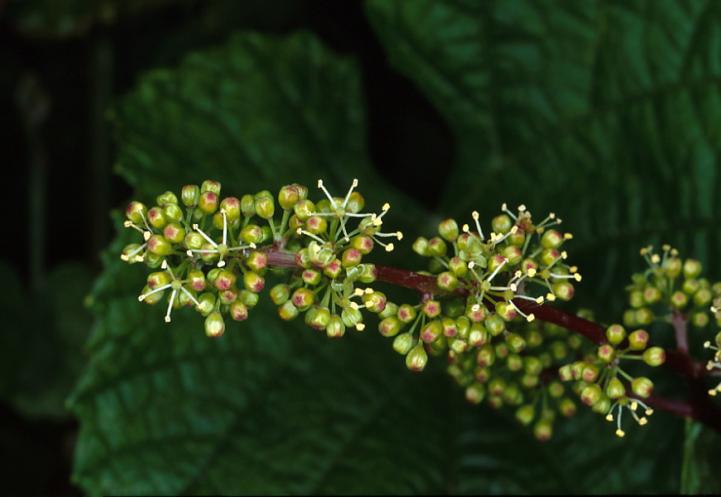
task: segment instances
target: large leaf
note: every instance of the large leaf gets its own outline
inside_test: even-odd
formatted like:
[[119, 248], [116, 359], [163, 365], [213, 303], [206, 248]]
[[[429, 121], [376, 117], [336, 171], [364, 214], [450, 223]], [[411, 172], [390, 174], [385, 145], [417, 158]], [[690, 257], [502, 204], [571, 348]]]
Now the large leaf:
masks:
[[712, 275], [718, 276], [721, 226], [713, 221], [721, 201], [721, 177], [718, 159], [721, 129], [721, 66], [718, 55], [721, 50], [721, 5], [714, 0], [690, 2], [667, 0], [557, 2], [532, 0], [499, 1], [419, 0], [414, 2], [374, 0], [367, 3], [369, 15], [395, 66], [412, 77], [446, 117], [455, 133], [458, 149], [456, 168], [446, 190], [445, 212], [467, 216], [472, 207], [492, 215], [501, 201], [524, 202], [536, 212], [556, 211], [564, 219], [565, 227], [577, 236], [571, 254], [585, 273], [583, 295], [600, 307], [619, 302], [620, 289], [632, 266], [639, 267], [638, 249], [649, 242], [669, 242], [709, 263]]

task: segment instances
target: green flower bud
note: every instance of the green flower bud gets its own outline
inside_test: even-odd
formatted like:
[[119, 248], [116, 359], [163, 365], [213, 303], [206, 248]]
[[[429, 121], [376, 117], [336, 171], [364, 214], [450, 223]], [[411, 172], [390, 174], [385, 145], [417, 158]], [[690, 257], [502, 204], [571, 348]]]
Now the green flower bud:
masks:
[[206, 191], [201, 193], [200, 198], [198, 204], [198, 208], [203, 212], [207, 214], [212, 214], [218, 209], [219, 199], [218, 194], [211, 191]]
[[165, 226], [163, 230], [163, 235], [165, 239], [174, 244], [178, 244], [184, 241], [185, 237], [185, 229], [179, 224], [174, 222]]
[[263, 277], [257, 273], [253, 271], [248, 271], [244, 274], [243, 278], [244, 288], [252, 292], [258, 293], [263, 290], [265, 285], [265, 281]]
[[523, 258], [523, 254], [520, 248], [512, 245], [504, 248], [501, 253], [508, 260], [508, 264], [513, 266], [519, 264]]
[[680, 291], [676, 291], [671, 295], [670, 300], [670, 304], [673, 308], [678, 309], [683, 309], [687, 305], [688, 301], [688, 296], [684, 292]]
[[666, 275], [674, 280], [681, 273], [682, 269], [682, 265], [681, 260], [676, 257], [671, 257], [666, 260], [662, 266]]
[[361, 263], [362, 257], [362, 253], [358, 249], [352, 248], [347, 248], [343, 253], [341, 258], [341, 262], [342, 266], [347, 268], [352, 267], [357, 265]]
[[495, 304], [495, 311], [501, 318], [507, 322], [511, 321], [516, 318], [518, 314], [515, 308], [508, 303], [503, 301], [500, 301]]
[[387, 301], [386, 295], [379, 291], [374, 291], [371, 293], [364, 293], [362, 299], [366, 309], [370, 312], [375, 313], [379, 313], [383, 311], [386, 305]]
[[624, 311], [622, 320], [624, 325], [630, 327], [637, 326], [638, 324], [636, 320], [635, 311], [634, 309], [629, 309], [625, 311]]
[[282, 209], [287, 210], [292, 209], [297, 203], [299, 201], [306, 198], [308, 191], [306, 187], [298, 184], [294, 184], [286, 185], [281, 188], [278, 194], [278, 202]]
[[338, 338], [342, 337], [345, 333], [346, 328], [342, 321], [340, 317], [336, 315], [332, 315], [325, 329], [326, 333], [329, 338]]
[[592, 364], [585, 364], [582, 369], [581, 378], [583, 381], [591, 383], [597, 380], [599, 375], [599, 371], [598, 367]]
[[494, 349], [491, 345], [485, 345], [480, 348], [476, 354], [476, 362], [478, 366], [483, 367], [488, 367], [492, 366], [495, 362], [496, 356]]
[[710, 321], [708, 314], [704, 311], [696, 311], [691, 314], [689, 320], [692, 325], [697, 328], [702, 328], [708, 325]]
[[255, 206], [256, 212], [258, 216], [264, 219], [268, 219], [272, 218], [275, 212], [275, 203], [273, 198], [269, 192], [261, 192], [255, 196]]
[[654, 319], [654, 314], [648, 307], [643, 307], [635, 310], [635, 318], [638, 325], [644, 326], [648, 325], [652, 323]]
[[712, 300], [713, 296], [711, 290], [707, 288], [701, 288], [694, 294], [693, 299], [695, 305], [699, 307], [705, 307], [709, 306]]
[[433, 256], [441, 257], [445, 255], [447, 250], [447, 246], [445, 242], [442, 238], [438, 237], [432, 237], [428, 242], [427, 247], [427, 251], [428, 255]]
[[346, 206], [346, 211], [354, 213], [358, 213], [363, 210], [363, 208], [365, 205], [365, 201], [363, 197], [359, 192], [355, 191], [356, 192], [351, 193]]
[[566, 364], [559, 368], [559, 378], [563, 381], [570, 381], [575, 378], [574, 377], [572, 370], [572, 365], [568, 364]]
[[367, 236], [363, 235], [357, 235], [351, 239], [350, 244], [351, 247], [359, 251], [363, 255], [367, 255], [372, 251], [374, 244], [373, 239]]
[[342, 264], [340, 260], [336, 258], [329, 262], [323, 269], [323, 274], [332, 279], [336, 279], [341, 275], [343, 268]]
[[420, 336], [422, 340], [426, 343], [431, 343], [435, 341], [438, 337], [442, 335], [443, 329], [442, 325], [440, 320], [435, 320], [435, 319], [426, 323], [424, 327], [421, 329]]
[[506, 362], [506, 366], [510, 372], [516, 372], [520, 371], [523, 367], [523, 361], [521, 357], [516, 354], [510, 354], [507, 358]]
[[201, 249], [205, 241], [203, 237], [197, 232], [190, 232], [185, 234], [184, 244], [188, 249], [197, 250]]
[[181, 199], [183, 204], [187, 207], [194, 207], [198, 204], [200, 195], [200, 189], [198, 185], [184, 185], [181, 190]]
[[446, 337], [452, 338], [457, 336], [458, 332], [455, 319], [448, 317], [442, 317], [441, 322], [443, 331], [443, 335]]
[[512, 352], [518, 353], [525, 349], [526, 343], [524, 339], [520, 335], [513, 333], [508, 333], [506, 336], [506, 343], [508, 344], [509, 348]]
[[159, 206], [163, 207], [170, 204], [177, 204], [178, 200], [175, 194], [171, 191], [167, 191], [157, 197], [156, 201]]
[[558, 299], [564, 301], [568, 301], [572, 299], [574, 295], [574, 286], [570, 282], [566, 281], [558, 281], [552, 284], [552, 288], [553, 292]]
[[702, 267], [701, 263], [697, 260], [691, 259], [686, 259], [683, 264], [683, 269], [684, 277], [688, 279], [693, 279], [700, 275], [701, 271], [702, 271]]
[[609, 344], [604, 344], [598, 347], [597, 354], [598, 358], [607, 363], [610, 363], [615, 357], [615, 350], [613, 346]]
[[447, 271], [440, 273], [437, 277], [437, 284], [440, 289], [450, 292], [454, 291], [458, 286], [458, 278], [451, 272]]
[[232, 222], [238, 220], [241, 214], [241, 204], [239, 199], [235, 197], [227, 197], [221, 201], [220, 206], [221, 212], [225, 212], [228, 222]]
[[379, 323], [379, 331], [383, 336], [388, 337], [392, 337], [398, 334], [402, 327], [402, 322], [395, 317], [391, 316], [384, 319]]
[[314, 303], [315, 297], [314, 293], [310, 290], [305, 288], [299, 288], [294, 291], [291, 299], [294, 306], [303, 311], [307, 309]]
[[429, 243], [427, 239], [423, 237], [418, 237], [414, 242], [412, 246], [413, 251], [422, 256], [429, 256], [428, 243]]
[[648, 332], [642, 329], [633, 331], [628, 338], [629, 343], [629, 347], [631, 350], [638, 351], [645, 349], [647, 345], [650, 338]]
[[223, 335], [225, 330], [225, 326], [223, 318], [220, 312], [214, 311], [207, 316], [205, 320], [205, 332], [208, 337], [219, 337]]
[[463, 277], [467, 274], [468, 270], [467, 263], [458, 257], [454, 257], [449, 260], [448, 267], [451, 272], [457, 277]]
[[406, 365], [408, 369], [414, 372], [421, 372], [425, 367], [427, 363], [428, 359], [427, 354], [422, 345], [419, 343], [414, 347], [410, 350], [406, 356]]
[[314, 305], [305, 313], [305, 323], [310, 327], [317, 330], [325, 330], [330, 321], [331, 314], [328, 308], [322, 306]]
[[465, 392], [465, 396], [467, 401], [473, 404], [479, 404], [484, 399], [485, 393], [485, 389], [483, 385], [479, 383], [473, 383], [466, 388]]
[[403, 323], [409, 323], [414, 320], [417, 315], [416, 309], [412, 306], [408, 304], [404, 304], [399, 307], [397, 315], [398, 319]]
[[631, 384], [631, 388], [634, 394], [639, 397], [644, 399], [649, 398], [653, 390], [654, 385], [652, 381], [645, 377], [637, 377], [632, 380]]
[[201, 185], [201, 190], [200, 188], [201, 193], [208, 192], [212, 192], [216, 194], [216, 195], [220, 195], [221, 187], [221, 183], [217, 181], [213, 180], [205, 180]]
[[240, 291], [238, 299], [249, 308], [255, 307], [259, 300], [259, 295], [256, 293], [244, 289]]
[[239, 300], [235, 300], [230, 306], [229, 311], [230, 309], [230, 314], [233, 320], [238, 321], [242, 321], [248, 319], [248, 309], [244, 303]]
[[644, 351], [643, 356], [643, 360], [646, 364], [650, 366], [655, 367], [659, 366], [665, 362], [665, 352], [663, 348], [657, 347], [651, 347]]
[[166, 225], [168, 221], [166, 218], [162, 208], [156, 206], [150, 209], [147, 213], [148, 222], [149, 222], [151, 226], [157, 229], [162, 229]]
[[553, 431], [553, 423], [549, 420], [539, 420], [534, 426], [533, 432], [536, 439], [542, 442], [548, 441], [552, 437]]
[[434, 318], [440, 315], [442, 310], [440, 302], [435, 300], [426, 300], [421, 307], [421, 311], [429, 318]]
[[587, 386], [582, 390], [581, 395], [581, 399], [583, 403], [589, 406], [595, 405], [601, 398], [603, 393], [600, 387], [594, 383]]
[[525, 426], [529, 425], [535, 417], [535, 410], [533, 405], [524, 405], [516, 410], [515, 416], [518, 421]]
[[501, 334], [505, 329], [505, 324], [504, 320], [500, 316], [496, 314], [492, 314], [486, 318], [484, 324], [486, 328], [492, 336], [497, 336]]
[[576, 411], [576, 405], [570, 398], [564, 398], [559, 401], [559, 410], [564, 417], [570, 417], [574, 415]]
[[355, 327], [357, 331], [361, 331], [366, 327], [362, 322], [362, 315], [360, 309], [355, 309], [351, 307], [347, 307], [342, 310], [341, 317], [344, 324], [348, 327]]
[[696, 293], [701, 287], [700, 281], [693, 279], [688, 279], [683, 282], [682, 287], [683, 292], [690, 296]]
[[152, 235], [147, 242], [147, 246], [148, 250], [154, 254], [161, 256], [167, 256], [173, 253], [173, 247], [163, 236], [159, 235]]
[[615, 400], [625, 396], [626, 392], [625, 388], [622, 382], [615, 376], [610, 379], [606, 388], [606, 395], [611, 399]]
[[406, 332], [396, 336], [393, 342], [393, 348], [396, 352], [400, 354], [405, 355], [410, 351], [413, 346], [413, 336], [411, 332]]
[[142, 291], [140, 296], [138, 298], [139, 300], [148, 304], [153, 305], [161, 301], [164, 295], [165, 291], [158, 291], [151, 293], [152, 288], [145, 286]]
[[564, 238], [562, 234], [556, 230], [550, 229], [543, 233], [540, 240], [541, 244], [544, 248], [551, 248], [556, 249], [560, 247], [564, 242]]
[[278, 309], [278, 314], [280, 318], [286, 321], [289, 321], [297, 317], [300, 311], [295, 306], [291, 300], [286, 300]]
[[264, 235], [260, 226], [253, 224], [249, 224], [242, 228], [239, 235], [242, 241], [249, 244], [252, 243], [256, 244], [260, 244], [263, 240]]
[[305, 224], [307, 231], [313, 234], [318, 235], [327, 232], [328, 224], [325, 218], [320, 216], [315, 215], [310, 217], [306, 220]]
[[502, 214], [497, 216], [492, 219], [492, 227], [493, 231], [499, 234], [505, 234], [509, 232], [512, 228], [514, 223], [509, 216], [505, 214]]
[[203, 293], [198, 299], [199, 304], [196, 308], [200, 314], [207, 317], [210, 313], [214, 310], [216, 302], [216, 298], [214, 294], [210, 293]]
[[246, 261], [246, 265], [253, 271], [258, 272], [266, 268], [268, 259], [267, 254], [263, 252], [257, 251], [253, 251], [248, 254]]
[[302, 272], [302, 279], [306, 284], [314, 286], [319, 284], [322, 278], [321, 274], [319, 271], [312, 269], [307, 269]]
[[147, 209], [145, 205], [140, 202], [136, 201], [132, 201], [127, 205], [125, 212], [126, 217], [133, 223], [140, 226], [144, 226], [145, 220], [147, 217]]
[[236, 280], [236, 275], [231, 271], [224, 269], [220, 271], [217, 277], [213, 283], [216, 288], [221, 291], [229, 290], [235, 286]]
[[308, 220], [316, 211], [316, 207], [314, 203], [309, 200], [305, 199], [297, 202], [294, 207], [294, 212], [300, 221], [304, 222]]
[[625, 339], [626, 335], [626, 331], [621, 324], [613, 324], [606, 329], [606, 337], [611, 345], [617, 345], [621, 343]]
[[643, 292], [643, 297], [645, 304], [654, 304], [660, 301], [662, 297], [661, 291], [657, 288], [653, 286], [648, 286], [650, 287], [645, 288]]
[[383, 311], [378, 314], [379, 319], [384, 319], [388, 317], [396, 317], [399, 307], [398, 305], [392, 302], [387, 302], [385, 307]]
[[607, 414], [611, 406], [611, 400], [604, 394], [602, 394], [598, 401], [592, 406], [592, 411], [603, 415]]
[[459, 229], [457, 224], [455, 220], [450, 218], [442, 221], [438, 226], [438, 231], [442, 238], [448, 241], [452, 242], [456, 240], [459, 234]]
[[221, 291], [219, 293], [219, 298], [222, 304], [229, 305], [233, 302], [238, 298], [238, 293], [237, 289], [232, 288], [227, 290]]
[[250, 218], [256, 215], [255, 202], [254, 198], [251, 194], [246, 194], [241, 197], [240, 204], [240, 208], [242, 213], [245, 218]]

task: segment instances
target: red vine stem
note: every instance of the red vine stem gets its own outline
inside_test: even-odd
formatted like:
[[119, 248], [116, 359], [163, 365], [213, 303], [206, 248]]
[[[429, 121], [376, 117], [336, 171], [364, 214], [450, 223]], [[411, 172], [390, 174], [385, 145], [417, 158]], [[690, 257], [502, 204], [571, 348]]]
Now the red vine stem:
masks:
[[[676, 350], [667, 350], [665, 367], [686, 379], [689, 395], [687, 400], [670, 399], [653, 394], [648, 400], [649, 405], [656, 409], [665, 411], [681, 417], [692, 418], [716, 430], [721, 432], [721, 409], [712, 402], [707, 394], [707, 388], [703, 381], [706, 371], [702, 363], [697, 362], [689, 355], [685, 332], [686, 321], [681, 314], [674, 314], [672, 321], [676, 334], [678, 346]], [[580, 334], [593, 343], [599, 345], [606, 342], [604, 327], [599, 324], [545, 304], [539, 304], [518, 298], [514, 302], [524, 313], [533, 313], [538, 320], [554, 324]], [[433, 276], [393, 267], [376, 265], [376, 275], [377, 281], [418, 291], [422, 294], [441, 294], [446, 293], [439, 289]], [[269, 266], [289, 268], [297, 267], [295, 254], [272, 247], [266, 251]]]

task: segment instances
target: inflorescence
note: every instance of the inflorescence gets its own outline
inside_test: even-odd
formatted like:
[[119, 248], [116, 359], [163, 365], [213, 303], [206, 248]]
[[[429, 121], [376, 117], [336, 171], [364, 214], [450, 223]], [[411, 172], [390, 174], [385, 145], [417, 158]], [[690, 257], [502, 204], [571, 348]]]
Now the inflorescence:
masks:
[[[305, 324], [334, 338], [343, 336], [348, 328], [359, 331], [366, 329], [365, 313], [377, 314], [379, 333], [393, 339], [393, 349], [404, 356], [407, 368], [418, 373], [426, 367], [429, 355], [446, 355], [449, 375], [464, 388], [467, 401], [514, 408], [516, 418], [543, 441], [551, 436], [556, 415], [571, 416], [577, 411], [569, 392], [578, 394], [582, 402], [615, 423], [617, 435], [623, 436], [622, 420], [624, 412], [642, 426], [653, 411], [646, 402], [653, 389], [653, 382], [645, 376], [633, 376], [624, 364], [636, 360], [655, 367], [664, 362], [664, 349], [649, 346], [649, 332], [642, 328], [674, 311], [687, 313], [693, 326], [702, 327], [710, 322], [708, 307], [721, 323], [721, 286], [700, 278], [701, 264], [691, 259], [682, 262], [674, 249], [664, 246], [662, 256], [646, 248], [642, 252], [650, 268], [634, 276], [629, 289], [631, 308], [623, 314], [625, 328], [619, 323], [606, 328], [606, 342], [593, 349], [577, 335], [555, 325], [538, 321], [529, 309], [547, 302], [571, 300], [581, 276], [576, 267], [569, 264], [565, 244], [574, 237], [557, 229], [562, 222], [553, 212], [536, 224], [523, 204], [513, 211], [505, 205], [484, 231], [478, 211], [471, 214], [472, 222], [461, 226], [451, 218], [439, 223], [437, 236], [416, 238], [412, 250], [429, 260], [426, 274], [435, 278], [434, 290], [422, 293], [417, 302], [395, 303], [371, 286], [379, 275], [375, 265], [365, 260], [377, 246], [388, 252], [404, 237], [400, 231], [384, 230], [384, 218], [391, 207], [386, 203], [377, 211], [367, 210], [356, 179], [342, 196], [333, 196], [321, 180], [317, 182], [318, 198], [310, 201], [308, 187], [297, 184], [283, 186], [275, 197], [268, 191], [220, 199], [221, 184], [207, 179], [202, 185], [184, 185], [179, 198], [170, 191], [158, 196], [152, 208], [136, 200], [127, 205], [125, 227], [139, 232], [143, 240], [125, 247], [120, 258], [129, 263], [144, 263], [152, 270], [138, 300], [155, 305], [167, 297], [165, 322], [171, 322], [173, 310], [189, 306], [205, 317], [205, 333], [216, 338], [225, 334], [225, 317], [242, 322], [257, 303], [269, 277], [282, 279], [268, 291], [281, 319], [292, 320], [303, 314]], [[721, 370], [721, 333], [705, 345], [716, 352], [707, 368]], [[721, 383], [710, 394], [721, 391]]]

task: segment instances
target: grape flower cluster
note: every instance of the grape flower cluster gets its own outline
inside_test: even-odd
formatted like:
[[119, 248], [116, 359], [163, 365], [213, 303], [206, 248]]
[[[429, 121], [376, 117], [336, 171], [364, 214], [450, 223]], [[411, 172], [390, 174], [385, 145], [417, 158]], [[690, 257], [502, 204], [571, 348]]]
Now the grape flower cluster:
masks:
[[[448, 374], [464, 389], [467, 401], [514, 409], [516, 419], [529, 427], [540, 441], [551, 437], [556, 416], [570, 417], [578, 410], [574, 397], [615, 423], [617, 435], [622, 436], [624, 412], [642, 426], [653, 411], [647, 402], [655, 386], [647, 376], [632, 375], [625, 364], [634, 361], [657, 367], [666, 360], [663, 348], [650, 346], [650, 333], [643, 327], [682, 311], [696, 328], [707, 326], [712, 314], [721, 325], [721, 284], [700, 278], [701, 264], [691, 258], [681, 262], [676, 251], [664, 245], [662, 256], [646, 247], [641, 251], [650, 268], [636, 275], [628, 288], [630, 307], [623, 315], [623, 324], [613, 324], [605, 329], [605, 342], [595, 347], [562, 327], [535, 319], [534, 311], [546, 302], [571, 300], [581, 276], [577, 267], [569, 264], [566, 243], [574, 237], [558, 229], [562, 221], [553, 212], [536, 224], [524, 204], [511, 211], [505, 203], [485, 231], [476, 211], [467, 225], [448, 218], [439, 223], [436, 236], [417, 238], [412, 245], [414, 252], [428, 260], [427, 270], [412, 274], [432, 282], [416, 301], [398, 304], [371, 286], [379, 277], [379, 268], [367, 259], [376, 247], [388, 252], [404, 237], [400, 231], [384, 229], [384, 218], [391, 206], [386, 203], [377, 210], [366, 210], [364, 197], [357, 191], [357, 179], [341, 196], [333, 196], [321, 179], [316, 183], [318, 194], [311, 200], [308, 187], [298, 184], [284, 185], [275, 196], [268, 190], [236, 197], [221, 197], [221, 183], [209, 179], [198, 185], [182, 186], [179, 197], [169, 191], [158, 196], [150, 207], [136, 200], [127, 205], [125, 227], [139, 232], [141, 240], [125, 247], [120, 257], [129, 264], [142, 263], [152, 269], [137, 300], [151, 305], [166, 301], [165, 322], [171, 322], [173, 310], [189, 306], [205, 317], [205, 332], [210, 338], [224, 335], [226, 318], [243, 322], [256, 305], [269, 277], [275, 280], [268, 293], [283, 321], [302, 317], [306, 325], [332, 338], [343, 337], [347, 330], [365, 330], [367, 313], [377, 314], [379, 334], [392, 339], [392, 348], [404, 357], [407, 368], [417, 373], [425, 369], [430, 356], [446, 356]], [[716, 352], [707, 368], [721, 370], [721, 332], [704, 346]], [[590, 318], [590, 311], [581, 310], [579, 316]], [[709, 392], [721, 392], [721, 383]]]

